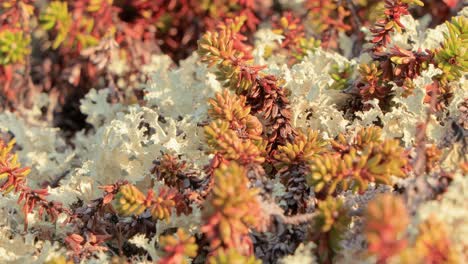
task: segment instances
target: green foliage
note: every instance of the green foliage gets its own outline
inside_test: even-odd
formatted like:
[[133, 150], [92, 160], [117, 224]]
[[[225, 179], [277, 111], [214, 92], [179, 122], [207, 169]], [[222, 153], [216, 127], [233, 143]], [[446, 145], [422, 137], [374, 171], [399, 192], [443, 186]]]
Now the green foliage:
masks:
[[349, 86], [350, 82], [351, 76], [354, 70], [350, 63], [345, 63], [343, 67], [341, 69], [338, 64], [336, 64], [332, 65], [332, 68], [329, 73], [331, 77], [334, 81], [333, 84], [328, 88], [335, 90], [343, 90]]
[[151, 189], [146, 196], [135, 186], [128, 184], [121, 187], [117, 196], [117, 203], [116, 208], [119, 213], [125, 216], [140, 215], [146, 210], [148, 209], [154, 219], [162, 220], [164, 219], [168, 221], [171, 215], [172, 209], [176, 207], [175, 194], [171, 189], [165, 188], [161, 188], [158, 195], [155, 198], [154, 193]]
[[341, 175], [347, 170], [345, 162], [340, 162], [337, 157], [330, 154], [325, 154], [313, 160], [312, 164], [310, 166], [310, 176], [306, 178], [309, 186], [313, 187], [315, 192], [319, 192], [323, 190], [328, 184], [333, 183], [329, 187], [329, 193], [333, 193], [341, 179]]
[[[80, 14], [80, 20], [75, 21], [72, 14], [69, 11], [67, 2], [55, 1], [50, 3], [44, 12], [40, 15], [40, 21], [42, 28], [48, 31], [54, 31], [56, 35], [52, 45], [53, 50], [62, 45], [71, 46], [79, 44], [84, 48], [97, 45], [99, 41], [96, 37], [92, 36], [91, 33], [94, 27], [94, 19]], [[91, 3], [91, 11], [96, 3]]]
[[158, 264], [172, 264], [177, 263], [184, 264], [189, 263], [186, 261], [186, 257], [196, 257], [198, 248], [195, 237], [188, 235], [184, 230], [179, 228], [176, 233], [176, 237], [172, 235], [163, 236], [159, 238], [159, 243], [160, 247], [164, 250], [165, 254], [163, 258], [158, 261]]
[[204, 128], [207, 142], [213, 151], [210, 152], [221, 154], [225, 159], [237, 161], [240, 164], [263, 163], [265, 159], [264, 156], [265, 146], [262, 141], [255, 145], [252, 141], [240, 138], [234, 130], [231, 130], [228, 122], [220, 120], [214, 121]]
[[206, 201], [205, 209], [203, 213], [204, 225], [201, 230], [205, 233], [210, 243], [211, 250], [215, 250], [220, 247], [241, 249], [251, 227], [258, 225], [261, 215], [261, 209], [257, 197], [259, 190], [254, 188], [248, 188], [247, 172], [245, 168], [240, 166], [234, 162], [231, 162], [227, 165], [222, 164], [214, 173], [214, 186], [210, 196]]
[[322, 153], [326, 151], [325, 146], [329, 143], [320, 136], [318, 131], [313, 130], [309, 129], [306, 133], [298, 132], [298, 135], [295, 137], [294, 142], [290, 142], [286, 143], [286, 145], [278, 147], [278, 151], [275, 153], [274, 158], [279, 161], [276, 166], [280, 169], [285, 166], [289, 166], [295, 164], [309, 164], [317, 157]]
[[40, 17], [40, 22], [43, 29], [48, 30], [57, 29], [57, 34], [52, 46], [55, 49], [59, 47], [67, 38], [71, 28], [73, 21], [72, 17], [68, 10], [67, 2], [57, 1], [52, 1], [49, 5], [45, 11]]
[[[198, 43], [198, 52], [202, 59], [202, 61], [208, 63], [210, 67], [219, 64], [228, 64], [231, 58], [231, 57], [239, 59], [243, 58], [245, 54], [237, 50], [234, 46], [236, 37], [241, 28], [245, 21], [245, 17], [241, 17], [220, 26], [218, 31], [209, 31], [205, 33]], [[227, 60], [228, 62], [224, 62]]]
[[145, 195], [133, 185], [125, 185], [121, 187], [117, 196], [118, 206], [117, 204], [117, 209], [121, 214], [126, 216], [135, 215], [139, 215], [143, 213], [147, 209], [147, 205], [145, 203]]
[[352, 140], [347, 140], [343, 135], [339, 135], [337, 141], [332, 142], [333, 146], [339, 153], [331, 153], [318, 157], [311, 162], [310, 169], [311, 173], [307, 180], [309, 185], [314, 187], [316, 192], [321, 192], [325, 187], [330, 195], [335, 192], [338, 186], [340, 190], [350, 190], [362, 192], [367, 189], [370, 182], [374, 182], [382, 184], [390, 184], [390, 177], [394, 176], [403, 178], [406, 177], [405, 168], [408, 162], [403, 149], [399, 144], [399, 141], [391, 139], [382, 141], [380, 128], [374, 127], [370, 127], [360, 130]]
[[273, 33], [281, 35], [284, 37], [281, 44], [281, 48], [289, 51], [287, 55], [293, 58], [293, 62], [297, 62], [302, 60], [306, 55], [315, 50], [321, 45], [321, 41], [312, 37], [306, 37], [305, 26], [301, 24], [302, 20], [293, 15], [292, 12], [286, 12], [278, 21], [274, 21], [273, 28]]
[[291, 55], [293, 56], [299, 61], [303, 60], [306, 55], [314, 51], [321, 46], [321, 41], [312, 37], [309, 38], [303, 37], [297, 39], [297, 49], [293, 50]]
[[337, 151], [342, 153], [346, 153], [352, 147], [353, 147], [359, 150], [363, 150], [363, 149], [371, 144], [380, 144], [383, 142], [382, 137], [382, 131], [380, 127], [374, 126], [369, 126], [367, 127], [361, 128], [351, 140], [341, 133], [338, 135], [336, 139], [331, 141], [332, 147]]
[[24, 32], [16, 30], [15, 31], [6, 29], [0, 32], [0, 64], [7, 65], [7, 64], [20, 63], [24, 62], [25, 58], [30, 52], [30, 37], [26, 36]]
[[237, 131], [240, 136], [244, 137], [244, 135], [254, 140], [261, 140], [261, 136], [263, 128], [258, 118], [250, 114], [251, 107], [246, 104], [246, 96], [240, 96], [230, 93], [227, 89], [222, 92], [216, 94], [214, 98], [209, 98], [210, 108], [207, 113], [213, 118], [223, 120], [229, 122], [231, 130]]
[[327, 199], [319, 202], [317, 210], [318, 214], [314, 219], [313, 232], [319, 232], [326, 235], [328, 248], [332, 250], [335, 253], [340, 250], [340, 243], [348, 227], [351, 222], [351, 218], [348, 213], [348, 211], [341, 199], [335, 198], [328, 196]]
[[172, 189], [164, 187], [159, 189], [159, 192], [157, 196], [153, 197], [153, 193], [151, 189], [148, 195], [148, 199], [150, 203], [149, 209], [153, 219], [165, 220], [168, 221], [172, 213], [172, 209], [175, 208], [177, 203], [176, 198], [176, 192]]
[[383, 71], [380, 67], [378, 63], [372, 62], [370, 65], [366, 64], [360, 64], [358, 70], [360, 75], [359, 80], [359, 84], [360, 92], [364, 100], [366, 101], [370, 99], [376, 98], [381, 99], [388, 95], [387, 94], [382, 80]]
[[239, 49], [243, 45], [241, 41], [245, 38], [238, 33], [245, 21], [245, 17], [239, 17], [220, 26], [218, 31], [213, 32], [208, 30], [198, 42], [198, 53], [201, 57], [201, 61], [208, 63], [209, 67], [216, 65], [217, 69], [216, 73], [217, 79], [223, 83], [224, 87], [229, 88], [235, 91], [239, 94], [249, 89], [255, 84], [252, 75], [256, 74], [257, 69], [250, 69], [244, 64], [250, 60], [250, 54], [247, 54], [248, 51]]
[[463, 74], [467, 72], [468, 68], [468, 55], [467, 51], [468, 43], [468, 18], [461, 16], [452, 19], [452, 22], [446, 22], [448, 29], [448, 33], [444, 33], [444, 41], [441, 48], [436, 51], [435, 60], [437, 64], [437, 67], [443, 71], [442, 76], [440, 76], [442, 84], [460, 79]]

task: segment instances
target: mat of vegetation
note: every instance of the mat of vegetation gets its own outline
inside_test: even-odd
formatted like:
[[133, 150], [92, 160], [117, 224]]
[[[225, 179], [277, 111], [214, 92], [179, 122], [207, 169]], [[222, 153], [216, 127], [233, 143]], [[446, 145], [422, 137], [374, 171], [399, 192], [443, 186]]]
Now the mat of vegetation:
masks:
[[199, 263], [221, 264], [266, 263], [391, 263], [468, 263], [468, 54], [468, 7], [458, 0], [306, 0], [286, 1], [240, 0], [66, 0], [62, 1], [2, 0], [0, 6], [0, 263], [153, 263], [166, 264]]

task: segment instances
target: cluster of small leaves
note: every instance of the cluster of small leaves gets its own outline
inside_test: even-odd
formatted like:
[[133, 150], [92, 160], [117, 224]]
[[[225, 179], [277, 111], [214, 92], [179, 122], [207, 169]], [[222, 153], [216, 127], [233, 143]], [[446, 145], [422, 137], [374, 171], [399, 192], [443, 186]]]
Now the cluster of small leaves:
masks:
[[[399, 198], [390, 194], [385, 194], [375, 198], [375, 200], [371, 201], [368, 205], [365, 218], [366, 222], [365, 232], [367, 240], [369, 244], [368, 249], [369, 253], [377, 255], [378, 263], [385, 263], [390, 257], [395, 255], [402, 251], [407, 246], [407, 242], [404, 236], [409, 223], [409, 217], [402, 199]], [[398, 221], [394, 221], [394, 219], [398, 219]]]
[[198, 246], [195, 242], [195, 237], [187, 235], [184, 230], [179, 228], [176, 233], [177, 237], [175, 237], [172, 235], [163, 236], [159, 238], [159, 243], [160, 247], [164, 250], [165, 256], [158, 261], [159, 264], [184, 264], [188, 263], [185, 258], [189, 257], [194, 258], [197, 254]]
[[[109, 218], [116, 215], [108, 212], [115, 212], [111, 205], [111, 203], [118, 192], [121, 186], [128, 184], [125, 180], [111, 185], [102, 186], [99, 188], [105, 191], [103, 197], [93, 200], [92, 202], [81, 207], [74, 208], [69, 221], [75, 229], [64, 238], [64, 242], [70, 250], [68, 261], [73, 261], [78, 262], [83, 259], [93, 256], [95, 253], [108, 250], [104, 243], [113, 237], [107, 230], [109, 226], [115, 227], [115, 223], [109, 223]], [[57, 261], [63, 261], [68, 264], [66, 257], [57, 259]]]
[[329, 143], [319, 136], [318, 131], [309, 130], [304, 133], [299, 130], [293, 142], [288, 142], [283, 146], [279, 146], [273, 156], [275, 160], [274, 165], [281, 177], [282, 182], [286, 187], [286, 194], [283, 198], [287, 201], [288, 209], [293, 213], [304, 213], [308, 205], [309, 199], [308, 195], [309, 191], [306, 181], [306, 176], [310, 173], [309, 166], [314, 160], [327, 151], [326, 146]]
[[461, 16], [455, 18], [450, 22], [446, 22], [448, 33], [444, 35], [444, 41], [439, 49], [411, 51], [395, 45], [390, 48], [391, 38], [391, 33], [395, 31], [401, 32], [405, 29], [400, 20], [401, 16], [409, 14], [409, 4], [424, 5], [420, 0], [413, 1], [389, 0], [385, 3], [385, 18], [377, 20], [375, 26], [371, 31], [373, 34], [371, 55], [379, 63], [373, 62], [370, 66], [362, 64], [359, 70], [360, 76], [355, 84], [363, 101], [378, 98], [382, 108], [386, 109], [391, 95], [391, 88], [388, 84], [390, 81], [405, 89], [403, 96], [411, 95], [414, 88], [412, 80], [418, 76], [432, 64], [444, 72], [435, 79], [433, 84], [426, 87], [426, 103], [431, 103], [432, 97], [436, 97], [434, 107], [437, 111], [444, 109], [451, 97], [451, 88], [447, 82], [458, 80], [467, 69], [465, 48], [466, 44], [466, 17]]
[[216, 255], [219, 249], [235, 249], [242, 254], [246, 256], [252, 254], [251, 241], [249, 235], [249, 229], [258, 225], [261, 217], [261, 210], [258, 198], [258, 189], [248, 187], [249, 182], [247, 178], [246, 169], [231, 161], [228, 165], [221, 165], [214, 173], [214, 186], [209, 197], [207, 198], [203, 214], [204, 224], [201, 229], [205, 235], [210, 244], [210, 249]]
[[[251, 168], [255, 173], [255, 177], [260, 176], [264, 173], [261, 165], [265, 162], [266, 150], [266, 141], [262, 139], [263, 127], [258, 118], [251, 113], [251, 108], [247, 103], [247, 97], [241, 94], [244, 88], [240, 88], [237, 94], [232, 94], [228, 89], [216, 94], [214, 98], [209, 99], [210, 107], [208, 111], [209, 116], [213, 119], [209, 124], [204, 127], [206, 141], [210, 149], [209, 151], [215, 155], [209, 168], [209, 173], [213, 174], [214, 170], [223, 164], [228, 164], [232, 162]], [[231, 73], [233, 80], [226, 76], [226, 71], [237, 71], [233, 61], [234, 55], [243, 60], [252, 56], [248, 55], [246, 57], [242, 51], [248, 48], [239, 40], [244, 37], [238, 33], [243, 23], [243, 18], [236, 18], [232, 23], [220, 26], [220, 32], [207, 32], [199, 44], [199, 53], [204, 54], [201, 59], [213, 65], [226, 65], [218, 67], [222, 70], [217, 73], [217, 77], [224, 81], [227, 88], [231, 88], [232, 83], [236, 81], [240, 82], [239, 77], [236, 73]]]
[[442, 76], [440, 76], [440, 82], [444, 85], [448, 82], [460, 79], [460, 78], [468, 69], [468, 57], [467, 53], [468, 39], [468, 19], [463, 16], [455, 18], [450, 22], [446, 22], [448, 33], [444, 33], [444, 41], [441, 46], [441, 48], [435, 51], [435, 57], [434, 59], [437, 67], [443, 71]]
[[328, 47], [337, 48], [337, 37], [339, 32], [350, 32], [358, 26], [351, 20], [351, 11], [344, 1], [327, 0], [323, 1], [312, 0], [304, 1], [304, 6], [308, 12], [308, 16], [307, 17], [312, 28], [317, 35], [320, 36], [323, 46]]
[[[133, 185], [127, 185], [121, 187], [119, 191], [118, 200], [119, 205], [116, 209], [124, 215], [130, 216], [131, 215], [140, 215], [148, 208], [151, 201], [147, 201], [145, 195]], [[166, 209], [166, 213], [170, 214], [170, 211]], [[175, 202], [170, 205], [174, 206]]]
[[349, 140], [342, 134], [331, 144], [337, 152], [331, 152], [314, 159], [310, 165], [310, 175], [307, 179], [308, 184], [313, 187], [316, 192], [326, 191], [327, 193], [332, 194], [337, 190], [346, 190], [350, 189], [354, 191], [364, 192], [368, 187], [369, 183], [373, 182], [381, 184], [391, 185], [390, 177], [394, 176], [403, 178], [407, 176], [406, 172], [408, 160], [407, 154], [401, 146], [398, 140], [382, 140], [379, 127], [370, 127], [359, 130], [357, 135]]
[[27, 84], [27, 79], [14, 73], [16, 72], [23, 73], [28, 60], [28, 56], [31, 52], [31, 44], [30, 29], [28, 22], [33, 13], [33, 6], [31, 0], [7, 0], [0, 2], [0, 87], [0, 98], [4, 97], [6, 102], [1, 101], [0, 109], [6, 107], [6, 103], [12, 101], [17, 101], [18, 92], [13, 89], [19, 89]]
[[[390, 37], [386, 37], [392, 32], [405, 29], [400, 22], [400, 17], [409, 13], [408, 7], [412, 6], [417, 7], [412, 14], [421, 17], [428, 13], [432, 15], [434, 20], [445, 20], [450, 16], [448, 6], [453, 7], [451, 1], [447, 0], [451, 4], [440, 1], [425, 1], [426, 5], [423, 8], [423, 1], [379, 1], [375, 0], [357, 1], [321, 0], [308, 0], [303, 2], [302, 8], [307, 11], [306, 23], [316, 36], [321, 40], [323, 48], [330, 48], [338, 50], [341, 48], [350, 48], [340, 46], [339, 34], [353, 37], [353, 42], [352, 53], [357, 56], [365, 43], [365, 35], [359, 31], [364, 27], [370, 27], [377, 22], [377, 24], [372, 30], [374, 34], [374, 43], [378, 43], [383, 44], [384, 41], [389, 41]], [[382, 10], [385, 10], [384, 18], [382, 18]]]
[[192, 164], [180, 158], [170, 154], [165, 154], [159, 159], [154, 161], [154, 167], [150, 170], [157, 180], [164, 182], [164, 184], [174, 189], [179, 190], [178, 199], [178, 211], [190, 212], [192, 209], [188, 206], [193, 202], [198, 204], [202, 203], [209, 190], [210, 178], [204, 178], [200, 176], [200, 172], [194, 168]]
[[199, 46], [198, 53], [200, 54], [202, 61], [208, 63], [209, 66], [217, 65], [217, 79], [223, 83], [225, 88], [229, 88], [240, 94], [247, 90], [251, 89], [255, 80], [255, 76], [261, 68], [259, 67], [250, 67], [246, 64], [252, 59], [250, 52], [250, 47], [246, 46], [243, 42], [246, 38], [242, 35], [239, 32], [246, 19], [245, 17], [237, 17], [228, 23], [219, 25], [219, 31], [208, 31], [199, 41]]
[[429, 50], [423, 51], [420, 50], [416, 52], [407, 50], [397, 46], [393, 46], [386, 51], [374, 51], [372, 54], [377, 61], [373, 61], [370, 65], [364, 64], [360, 65], [359, 70], [359, 77], [355, 84], [363, 101], [367, 101], [375, 98], [379, 100], [383, 108], [387, 108], [388, 104], [388, 100], [391, 96], [391, 90], [392, 86], [388, 84], [391, 81], [405, 89], [404, 97], [412, 94], [414, 86], [412, 80], [420, 75], [423, 70], [426, 70], [433, 57], [433, 52]]
[[69, 50], [71, 51], [75, 50], [80, 51], [89, 47], [96, 46], [102, 38], [116, 30], [115, 24], [115, 20], [113, 20], [112, 13], [119, 10], [112, 6], [113, 0], [97, 0], [84, 3], [78, 3], [71, 1], [52, 1], [40, 15], [39, 20], [41, 27], [51, 33], [55, 36], [51, 47], [55, 49], [62, 47], [65, 52]]
[[18, 160], [18, 157], [16, 153], [12, 154], [12, 150], [15, 144], [15, 140], [11, 140], [7, 145], [5, 142], [0, 140], [0, 179], [2, 182], [0, 189], [4, 194], [6, 194], [14, 190], [17, 191], [20, 189], [25, 181], [26, 177], [31, 170], [27, 167], [22, 168], [21, 164]]
[[89, 203], [85, 203], [80, 206], [72, 206], [73, 212], [70, 218], [70, 223], [73, 231], [68, 234], [64, 239], [65, 243], [70, 250], [67, 255], [75, 262], [79, 262], [96, 255], [98, 252], [111, 250], [116, 246], [120, 257], [120, 261], [126, 260], [125, 256], [135, 254], [129, 252], [125, 241], [137, 234], [143, 234], [149, 237], [155, 234], [155, 227], [156, 223], [159, 219], [154, 219], [149, 210], [142, 215], [131, 217], [122, 216], [118, 214], [119, 204], [118, 198], [121, 197], [121, 189], [129, 186], [128, 181], [118, 181], [117, 183], [98, 187], [104, 191], [102, 197], [93, 200]]
[[84, 236], [77, 234], [71, 234], [67, 236], [64, 240], [67, 245], [71, 250], [73, 252], [73, 256], [74, 262], [79, 262], [80, 259], [85, 259], [91, 257], [94, 253], [108, 250], [109, 249], [101, 244], [112, 236], [106, 235], [97, 235], [91, 232], [85, 232]]
[[34, 190], [26, 185], [26, 177], [31, 170], [27, 167], [22, 167], [15, 152], [15, 154], [11, 153], [15, 143], [15, 139], [6, 144], [0, 139], [0, 179], [1, 181], [0, 190], [5, 195], [13, 191], [19, 193], [18, 204], [22, 204], [22, 211], [25, 217], [24, 220], [24, 228], [27, 229], [28, 225], [28, 220], [27, 215], [37, 208], [39, 217], [43, 217], [44, 211], [49, 216], [51, 222], [55, 222], [60, 214], [64, 213], [69, 215], [69, 211], [65, 208], [63, 208], [61, 202], [49, 201], [46, 198], [49, 194], [47, 189], [38, 189]]
[[66, 2], [56, 1], [50, 3], [46, 10], [41, 16], [40, 20], [43, 28], [46, 30], [50, 30], [54, 28], [57, 32], [57, 35], [52, 45], [55, 50], [66, 38], [72, 24], [72, 19], [71, 15], [68, 11], [68, 6]]
[[345, 63], [345, 64], [341, 69], [338, 64], [334, 64], [329, 72], [330, 76], [334, 81], [332, 85], [331, 84], [329, 88], [335, 90], [343, 90], [351, 86], [351, 76], [353, 72], [353, 68], [350, 63]]
[[250, 105], [252, 114], [260, 113], [268, 122], [266, 132], [270, 144], [275, 141], [278, 136], [283, 142], [292, 134], [290, 106], [284, 90], [279, 86], [279, 82], [274, 75], [264, 75], [259, 71], [264, 67], [251, 65], [252, 56], [250, 53], [251, 48], [242, 42], [247, 38], [239, 33], [246, 17], [239, 17], [220, 24], [217, 32], [208, 31], [199, 41], [199, 47], [198, 52], [202, 60], [212, 66], [216, 65], [217, 69], [216, 73], [217, 79], [223, 83], [224, 87], [229, 88], [238, 94], [246, 96], [248, 105]]
[[238, 136], [236, 132], [229, 128], [229, 123], [225, 121], [217, 120], [205, 127], [205, 133], [208, 145], [209, 145], [214, 153], [219, 154], [225, 159], [234, 161], [244, 165], [255, 163], [260, 164], [264, 162], [264, 144], [256, 144], [249, 140], [244, 140]]
[[372, 43], [374, 43], [373, 52], [382, 52], [384, 47], [385, 47], [390, 43], [391, 39], [390, 33], [395, 31], [400, 32], [406, 27], [401, 23], [400, 18], [405, 15], [409, 14], [408, 8], [410, 4], [422, 6], [425, 4], [419, 0], [385, 0], [385, 12], [384, 10], [385, 17], [376, 21], [375, 28], [372, 29], [373, 36]]
[[383, 84], [382, 76], [383, 72], [380, 68], [377, 63], [371, 63], [370, 65], [366, 64], [359, 65], [359, 71], [360, 77], [359, 81], [356, 85], [362, 98], [366, 101], [374, 98], [381, 99], [387, 97], [389, 91], [389, 87]]
[[290, 165], [299, 164], [309, 164], [313, 162], [314, 158], [319, 157], [322, 153], [327, 151], [325, 147], [329, 143], [318, 134], [320, 132], [310, 129], [305, 132], [306, 133], [299, 131], [293, 142], [289, 142], [282, 146], [279, 146], [277, 150], [274, 155], [274, 158], [278, 161], [276, 165], [279, 170], [286, 166]]
[[[410, 244], [408, 237], [407, 230], [410, 220], [409, 215], [403, 201], [400, 197], [390, 194], [382, 194], [369, 203], [365, 215], [365, 233], [367, 240], [369, 253], [377, 257], [377, 263], [386, 263], [396, 261], [399, 263], [459, 263], [460, 257], [451, 244], [446, 230], [444, 224], [433, 215], [418, 225], [418, 234], [414, 242]], [[398, 222], [393, 220], [398, 218]]]
[[27, 20], [32, 13], [32, 6], [30, 1], [24, 1], [8, 0], [1, 3], [0, 22], [0, 65], [6, 65], [20, 63], [24, 63], [27, 56], [31, 52], [30, 43], [30, 39], [26, 25], [24, 25]]
[[263, 129], [263, 127], [258, 118], [250, 114], [251, 110], [250, 106], [246, 105], [246, 97], [241, 95], [232, 94], [227, 90], [224, 91], [215, 95], [215, 98], [210, 98], [209, 101], [211, 107], [208, 111], [208, 115], [212, 118], [227, 121], [229, 124], [229, 129], [236, 131], [240, 138], [244, 138], [246, 137], [252, 140], [260, 141]]
[[373, 37], [370, 41], [372, 45], [370, 49], [371, 55], [374, 60], [368, 64], [361, 64], [358, 68], [359, 75], [354, 85], [360, 100], [367, 101], [375, 98], [379, 100], [380, 107], [385, 110], [388, 109], [388, 103], [392, 96], [391, 92], [392, 86], [388, 84], [390, 81], [395, 83], [399, 86], [403, 86], [407, 91], [406, 96], [412, 93], [412, 80], [420, 74], [422, 70], [426, 68], [432, 57], [431, 51], [421, 51], [415, 52], [404, 49], [395, 45], [390, 47], [392, 32], [401, 32], [406, 28], [399, 19], [405, 15], [409, 15], [409, 6], [413, 4], [423, 6], [421, 1], [386, 0], [383, 9], [384, 18], [377, 19], [371, 31]]
[[345, 32], [351, 29], [351, 26], [345, 22], [345, 19], [350, 16], [350, 11], [346, 9], [344, 5], [332, 0], [322, 1], [309, 0], [306, 4], [307, 10], [308, 8], [310, 18], [312, 22], [316, 27], [316, 31], [320, 33], [331, 30], [333, 28], [336, 30]]
[[176, 189], [183, 190], [195, 184], [199, 183], [199, 176], [196, 170], [193, 169], [191, 164], [184, 160], [181, 160], [180, 158], [170, 154], [164, 154], [160, 159], [155, 161], [154, 166], [151, 170], [151, 174], [155, 175], [156, 179], [162, 181], [167, 185], [171, 187]]
[[294, 16], [293, 12], [286, 12], [278, 19], [273, 21], [273, 26], [272, 24], [273, 32], [283, 36], [284, 38], [281, 43], [281, 47], [287, 51], [287, 55], [291, 57], [291, 64], [298, 61], [301, 61], [308, 53], [313, 51], [320, 46], [321, 42], [312, 37], [306, 37], [305, 28], [300, 19]]
[[209, 188], [209, 193], [204, 203], [202, 231], [209, 242], [210, 256], [207, 263], [231, 263], [256, 261], [252, 256], [253, 246], [249, 235], [250, 229], [260, 224], [262, 211], [258, 199], [259, 189], [249, 187], [249, 177], [256, 179], [263, 176], [264, 172], [262, 166], [266, 159], [266, 143], [262, 124], [252, 111], [252, 106], [249, 101], [249, 93], [256, 84], [260, 68], [256, 66], [251, 66], [247, 64], [251, 59], [250, 48], [241, 42], [246, 38], [239, 33], [246, 17], [237, 18], [219, 26], [219, 31], [214, 32], [208, 31], [199, 42], [199, 53], [202, 57], [202, 61], [207, 62], [212, 66], [217, 65], [217, 78], [223, 83], [225, 87], [235, 91], [235, 95], [227, 89], [216, 94], [214, 98], [209, 99], [210, 108], [208, 114], [212, 121], [204, 127], [206, 140], [211, 152], [214, 156], [208, 170], [212, 182]]
[[406, 153], [397, 140], [382, 138], [382, 133], [380, 127], [370, 126], [359, 130], [352, 136], [346, 136], [340, 133], [335, 140], [328, 141], [321, 138], [318, 131], [309, 130], [305, 133], [298, 131], [294, 140], [280, 147], [274, 152], [275, 166], [286, 188], [286, 193], [283, 198], [287, 203], [287, 213], [299, 217], [298, 213], [305, 213], [313, 208], [314, 204], [309, 196], [309, 186], [315, 193], [315, 198], [319, 200], [313, 218], [313, 224], [311, 238], [319, 247], [317, 252], [322, 261], [331, 261], [339, 249], [339, 245], [351, 220], [349, 214], [342, 201], [334, 197], [339, 191], [353, 190], [362, 193], [367, 190], [370, 183], [391, 185], [391, 176], [406, 177], [408, 158]]
[[23, 63], [25, 58], [30, 52], [29, 46], [30, 44], [30, 39], [21, 31], [2, 30], [4, 31], [0, 31], [0, 64], [7, 65], [5, 64]]
[[135, 215], [136, 216], [143, 214], [147, 209], [153, 218], [154, 219], [164, 220], [168, 221], [172, 213], [172, 210], [175, 209], [178, 203], [177, 199], [180, 199], [177, 192], [173, 189], [166, 188], [164, 187], [160, 189], [157, 196], [154, 195], [154, 191], [150, 189], [146, 197], [136, 186], [128, 184], [121, 187], [116, 198], [117, 202], [116, 208], [122, 215], [129, 216]]
[[264, 14], [259, 4], [252, 0], [239, 1], [225, 0], [206, 1], [190, 0], [179, 1], [163, 0], [157, 1], [139, 0], [137, 1], [128, 1], [135, 9], [141, 19], [136, 19], [135, 25], [142, 34], [148, 35], [147, 28], [155, 28], [156, 33], [155, 37], [163, 43], [160, 46], [163, 52], [167, 54], [177, 61], [189, 55], [196, 47], [196, 43], [202, 33], [208, 30], [213, 30], [219, 22], [227, 18], [231, 18], [239, 16], [243, 16], [247, 18], [247, 23], [243, 30], [250, 33], [254, 32], [260, 22], [258, 16]]
[[414, 244], [414, 248], [412, 248], [413, 256], [416, 256], [417, 261], [421, 263], [459, 263], [460, 258], [453, 248], [449, 239], [447, 230], [444, 225], [435, 215], [422, 222], [418, 227], [418, 235]]
[[[196, 49], [198, 37], [208, 29], [214, 29], [218, 21], [240, 15], [247, 17], [248, 21], [242, 30], [248, 35], [252, 35], [260, 21], [258, 16], [264, 16], [271, 5], [263, 6], [252, 0], [239, 1], [227, 0], [208, 1], [186, 0], [182, 1], [162, 0], [155, 1], [72, 0], [59, 1], [53, 0], [38, 1], [26, 0], [4, 0], [0, 5], [0, 88], [1, 109], [16, 109], [23, 105], [29, 105], [33, 100], [33, 93], [43, 92], [60, 97], [55, 109], [59, 114], [53, 117], [56, 124], [62, 129], [76, 132], [84, 122], [84, 117], [77, 113], [79, 105], [67, 102], [81, 99], [91, 88], [112, 88], [113, 96], [124, 102], [133, 102], [142, 98], [142, 94], [135, 89], [140, 79], [148, 79], [147, 75], [139, 71], [141, 65], [151, 63], [151, 55], [164, 52], [177, 62], [189, 56]], [[125, 63], [124, 70], [118, 73], [109, 65], [113, 60]], [[66, 120], [73, 119], [73, 123]]]
[[428, 69], [428, 64], [432, 61], [433, 57], [433, 52], [429, 50], [423, 52], [420, 50], [416, 52], [410, 51], [397, 46], [393, 46], [390, 50], [388, 57], [393, 64], [393, 75], [392, 77], [397, 85], [401, 86], [407, 91], [406, 95], [412, 94], [413, 86], [412, 81], [415, 77], [419, 76], [422, 71]]
[[340, 243], [351, 221], [348, 210], [341, 199], [335, 198], [328, 196], [326, 200], [320, 201], [317, 208], [317, 216], [314, 217], [313, 221], [313, 225], [311, 229], [312, 237], [314, 237], [314, 241], [318, 241], [318, 255], [321, 261], [325, 262], [332, 259], [335, 254], [341, 249]]

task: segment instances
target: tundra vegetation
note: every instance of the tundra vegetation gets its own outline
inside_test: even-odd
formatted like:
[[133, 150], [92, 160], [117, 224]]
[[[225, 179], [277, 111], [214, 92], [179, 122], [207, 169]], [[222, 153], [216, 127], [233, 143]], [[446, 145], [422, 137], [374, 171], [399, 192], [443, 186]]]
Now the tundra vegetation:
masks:
[[59, 1], [1, 0], [0, 11], [0, 263], [149, 263], [170, 264], [193, 263], [225, 264], [262, 263], [413, 263], [468, 263], [468, 85], [466, 81], [468, 64], [468, 10], [462, 0], [275, 0], [65, 0]]

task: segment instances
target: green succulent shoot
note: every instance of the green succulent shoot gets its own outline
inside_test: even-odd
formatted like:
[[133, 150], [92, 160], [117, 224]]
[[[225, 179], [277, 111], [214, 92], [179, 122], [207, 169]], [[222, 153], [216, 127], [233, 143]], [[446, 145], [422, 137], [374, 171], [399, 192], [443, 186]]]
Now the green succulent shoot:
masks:
[[68, 10], [67, 2], [55, 1], [50, 3], [50, 4], [45, 11], [40, 17], [40, 22], [43, 29], [47, 30], [51, 30], [56, 28], [57, 34], [52, 46], [55, 49], [59, 47], [61, 43], [63, 43], [67, 37], [69, 32], [72, 25], [72, 17]]
[[458, 80], [468, 68], [468, 56], [467, 52], [468, 42], [468, 19], [465, 17], [456, 17], [450, 22], [446, 22], [448, 29], [448, 33], [444, 33], [444, 41], [441, 46], [441, 48], [436, 51], [435, 60], [437, 67], [443, 71], [442, 75], [440, 77], [442, 84], [453, 81]]
[[350, 190], [363, 192], [367, 189], [370, 182], [374, 182], [378, 184], [391, 184], [391, 176], [406, 178], [405, 168], [408, 162], [404, 148], [399, 145], [399, 141], [392, 139], [382, 140], [380, 128], [371, 126], [361, 130], [354, 137], [351, 146], [345, 142], [349, 141], [343, 135], [339, 135], [337, 140], [331, 142], [334, 149], [339, 151], [339, 153], [330, 153], [322, 155], [314, 159], [310, 164], [310, 173], [306, 180], [309, 186], [314, 188], [314, 192], [320, 192], [325, 189], [330, 195], [336, 191]]
[[331, 78], [334, 80], [333, 84], [329, 86], [330, 89], [337, 90], [343, 90], [348, 87], [349, 83], [350, 85], [351, 76], [353, 72], [353, 68], [350, 63], [345, 63], [343, 67], [341, 67], [337, 64], [332, 65], [332, 68], [329, 73]]
[[24, 59], [30, 52], [30, 38], [23, 33], [25, 32], [19, 31], [15, 31], [5, 30], [0, 32], [0, 64], [4, 65], [16, 63], [23, 63]]
[[91, 34], [94, 27], [94, 19], [90, 17], [84, 16], [80, 17], [76, 22], [70, 12], [69, 13], [67, 2], [55, 1], [50, 3], [46, 10], [41, 14], [40, 19], [41, 27], [48, 31], [56, 30], [55, 38], [52, 44], [52, 48], [56, 49], [61, 45], [65, 43], [65, 45], [73, 45], [78, 44], [84, 48], [97, 45], [100, 41]]
[[298, 39], [298, 44], [297, 42], [298, 47], [297, 49], [292, 51], [292, 56], [296, 58], [296, 59], [300, 61], [304, 59], [304, 57], [306, 57], [309, 52], [313, 52], [318, 48], [320, 47], [321, 43], [321, 41], [312, 37], [308, 38], [304, 37], [302, 37]]
[[318, 253], [319, 257], [324, 263], [326, 259], [331, 257], [341, 250], [340, 242], [342, 241], [348, 227], [351, 222], [351, 218], [348, 210], [345, 206], [343, 200], [328, 195], [327, 199], [319, 202], [317, 210], [318, 215], [314, 219], [312, 228], [312, 232], [321, 234], [319, 245], [321, 249]]

